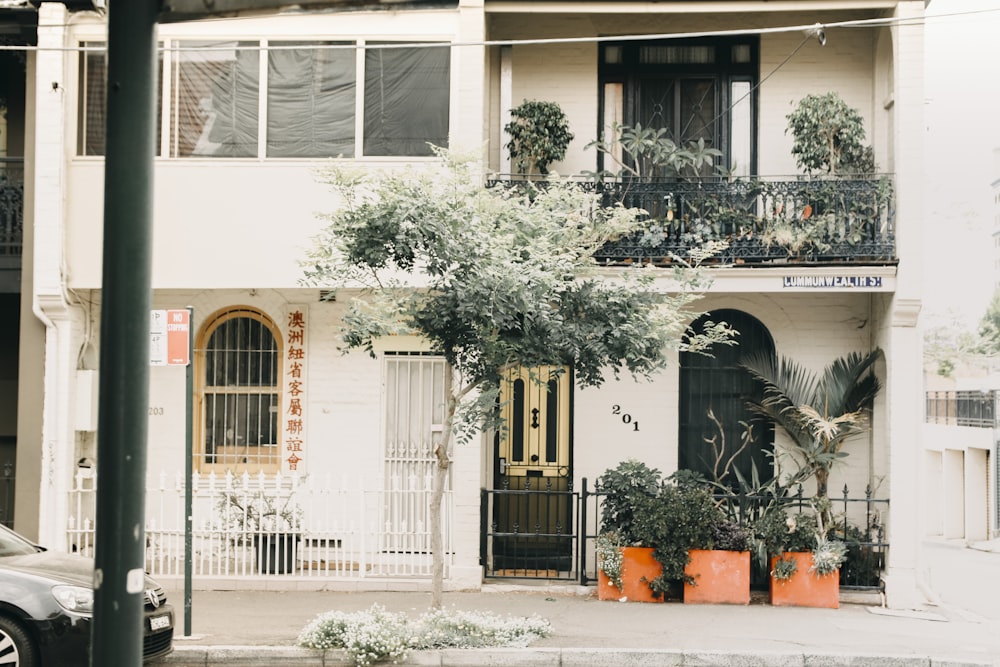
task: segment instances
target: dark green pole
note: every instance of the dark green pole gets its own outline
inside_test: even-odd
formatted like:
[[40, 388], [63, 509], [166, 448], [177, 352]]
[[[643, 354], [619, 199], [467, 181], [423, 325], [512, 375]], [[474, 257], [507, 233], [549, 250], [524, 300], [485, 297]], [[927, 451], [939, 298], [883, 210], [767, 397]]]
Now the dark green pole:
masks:
[[193, 342], [194, 308], [188, 305], [189, 325], [189, 334], [188, 363], [186, 369], [185, 414], [185, 535], [184, 586], [184, 637], [190, 637], [192, 632], [192, 551], [193, 513], [193, 396], [193, 370], [194, 346]]
[[153, 165], [156, 130], [156, 22], [158, 3], [154, 0], [114, 0], [109, 3], [103, 257], [96, 516], [94, 618], [91, 663], [94, 667], [140, 667], [142, 663], [144, 590], [144, 532], [148, 394], [149, 390]]

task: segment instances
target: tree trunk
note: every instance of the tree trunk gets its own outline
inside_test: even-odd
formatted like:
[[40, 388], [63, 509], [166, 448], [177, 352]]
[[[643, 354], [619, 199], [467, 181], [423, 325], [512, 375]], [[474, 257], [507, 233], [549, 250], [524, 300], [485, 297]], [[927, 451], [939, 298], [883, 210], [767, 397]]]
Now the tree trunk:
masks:
[[442, 436], [442, 440], [435, 449], [436, 463], [430, 505], [430, 544], [432, 559], [432, 592], [431, 609], [441, 609], [443, 602], [444, 552], [442, 526], [442, 506], [445, 488], [451, 463], [451, 439], [452, 427], [458, 399], [452, 392], [452, 372], [449, 367], [445, 373], [445, 394], [447, 403]]
[[829, 470], [823, 468], [819, 468], [815, 471], [816, 489], [816, 499], [823, 530], [827, 530], [831, 524], [832, 514], [828, 497], [828, 488]]

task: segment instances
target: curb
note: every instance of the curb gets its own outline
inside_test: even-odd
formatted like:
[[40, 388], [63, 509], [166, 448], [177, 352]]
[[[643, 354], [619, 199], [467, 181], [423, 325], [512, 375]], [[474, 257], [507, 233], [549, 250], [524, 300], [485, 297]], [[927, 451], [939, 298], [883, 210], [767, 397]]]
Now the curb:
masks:
[[[453, 649], [412, 651], [404, 662], [396, 663], [402, 667], [604, 667], [611, 664], [617, 667], [994, 667], [994, 661], [972, 661], [911, 655], [870, 655], [830, 653], [754, 652], [730, 652], [703, 650], [653, 650], [561, 648], [499, 648], [495, 649]], [[209, 667], [217, 665], [237, 665], [241, 667], [272, 667], [286, 665], [305, 667], [354, 667], [354, 662], [341, 650], [322, 651], [284, 646], [190, 646], [175, 648], [174, 652], [154, 664], [175, 667]]]

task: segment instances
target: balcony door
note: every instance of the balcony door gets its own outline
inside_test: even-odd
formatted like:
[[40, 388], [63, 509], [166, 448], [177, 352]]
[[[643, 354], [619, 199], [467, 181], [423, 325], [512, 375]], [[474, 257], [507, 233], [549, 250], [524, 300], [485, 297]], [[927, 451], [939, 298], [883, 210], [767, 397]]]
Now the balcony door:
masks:
[[[718, 164], [740, 176], [754, 173], [755, 150], [753, 137], [755, 100], [754, 92], [759, 70], [757, 37], [747, 36], [720, 40], [671, 40], [642, 42], [606, 43], [601, 46], [600, 75], [602, 87], [601, 106], [602, 127], [606, 133], [614, 122], [624, 125], [664, 130], [664, 135], [682, 148], [702, 140], [706, 147], [723, 151]], [[714, 170], [703, 167], [701, 175], [710, 176]]]

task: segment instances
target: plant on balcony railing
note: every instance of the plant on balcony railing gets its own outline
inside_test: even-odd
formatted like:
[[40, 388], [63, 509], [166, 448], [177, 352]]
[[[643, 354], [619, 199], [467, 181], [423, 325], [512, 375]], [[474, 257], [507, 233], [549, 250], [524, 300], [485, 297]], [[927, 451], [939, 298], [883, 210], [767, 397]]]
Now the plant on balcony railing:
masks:
[[[874, 162], [870, 149], [859, 145], [864, 135], [859, 123], [844, 123], [840, 112], [828, 113], [805, 101], [794, 132], [812, 130], [820, 148], [805, 150], [805, 138], [796, 136], [799, 164], [811, 172], [829, 162], [828, 174], [839, 174], [834, 178], [799, 177], [785, 181], [732, 177], [718, 161], [723, 154], [700, 140], [681, 148], [661, 129], [613, 125], [609, 133], [587, 146], [596, 148], [605, 165], [601, 171], [584, 173], [605, 196], [606, 202], [644, 209], [650, 222], [644, 231], [608, 245], [598, 256], [605, 261], [666, 261], [674, 255], [683, 255], [687, 248], [710, 241], [725, 241], [728, 245], [719, 258], [734, 261], [776, 261], [791, 257], [833, 259], [852, 257], [882, 260], [894, 258], [890, 180], [873, 176]], [[822, 129], [825, 122], [837, 127]]]

